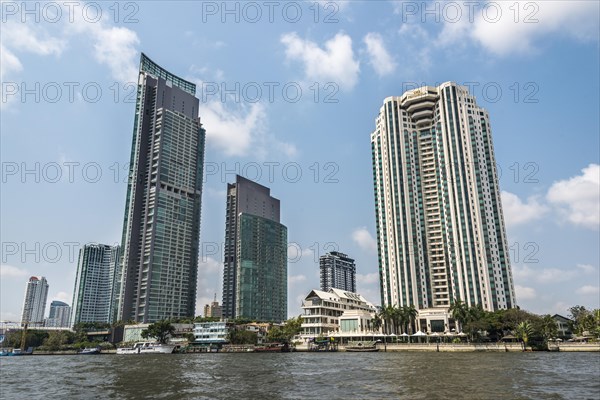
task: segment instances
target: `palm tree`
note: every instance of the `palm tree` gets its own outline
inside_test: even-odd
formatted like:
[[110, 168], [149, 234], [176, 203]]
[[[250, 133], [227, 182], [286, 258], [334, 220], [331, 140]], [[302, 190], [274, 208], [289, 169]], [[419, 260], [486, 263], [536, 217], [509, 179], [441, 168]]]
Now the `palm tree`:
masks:
[[390, 327], [392, 319], [394, 307], [390, 305], [391, 306], [383, 306], [381, 311], [380, 314], [383, 321], [384, 327], [384, 334], [387, 334], [386, 335], [390, 333]]
[[408, 326], [414, 326], [414, 324], [418, 315], [418, 312], [413, 304], [409, 306], [403, 306], [402, 308], [402, 312], [404, 316], [405, 332], [408, 333]]
[[517, 325], [515, 332], [515, 336], [523, 341], [524, 348], [524, 352], [526, 350], [528, 342], [529, 337], [534, 333], [533, 328], [533, 327], [529, 321], [523, 321]]
[[558, 335], [558, 327], [556, 322], [552, 316], [548, 315], [544, 315], [540, 322], [540, 331], [543, 337], [545, 342], [554, 337]]
[[401, 307], [393, 307], [392, 313], [392, 317], [394, 328], [394, 333], [399, 335], [400, 331], [400, 326], [402, 325], [404, 318], [403, 311]]
[[380, 313], [376, 313], [372, 320], [372, 326], [374, 331], [379, 331], [382, 325], [382, 318]]
[[466, 303], [459, 299], [455, 299], [449, 309], [449, 312], [452, 318], [459, 324], [458, 331], [462, 331], [464, 324], [468, 322], [469, 316], [469, 308]]

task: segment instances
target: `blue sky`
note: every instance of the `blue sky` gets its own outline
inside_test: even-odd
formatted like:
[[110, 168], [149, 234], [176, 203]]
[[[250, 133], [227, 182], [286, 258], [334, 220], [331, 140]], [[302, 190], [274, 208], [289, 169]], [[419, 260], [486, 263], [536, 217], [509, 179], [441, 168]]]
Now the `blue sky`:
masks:
[[301, 298], [318, 285], [318, 256], [334, 248], [356, 258], [359, 292], [375, 303], [380, 302], [369, 135], [383, 99], [419, 85], [453, 81], [470, 86], [479, 104], [490, 111], [518, 303], [523, 308], [540, 313], [566, 313], [569, 306], [579, 304], [598, 309], [600, 280], [599, 229], [600, 219], [598, 2], [476, 2], [470, 10], [461, 2], [255, 2], [159, 2], [89, 3], [75, 3], [70, 10], [61, 3], [31, 3], [27, 14], [22, 3], [2, 2], [2, 44], [1, 155], [2, 159], [0, 319], [15, 321], [20, 317], [25, 283], [30, 275], [46, 275], [50, 286], [48, 302], [57, 298], [71, 304], [78, 247], [87, 242], [120, 243], [134, 111], [133, 91], [140, 51], [171, 71], [198, 84], [201, 119], [207, 131], [206, 170], [203, 201], [197, 311], [215, 295], [221, 297], [226, 182], [233, 182], [236, 171], [269, 187], [282, 204], [282, 222], [289, 228], [289, 315], [299, 314]]

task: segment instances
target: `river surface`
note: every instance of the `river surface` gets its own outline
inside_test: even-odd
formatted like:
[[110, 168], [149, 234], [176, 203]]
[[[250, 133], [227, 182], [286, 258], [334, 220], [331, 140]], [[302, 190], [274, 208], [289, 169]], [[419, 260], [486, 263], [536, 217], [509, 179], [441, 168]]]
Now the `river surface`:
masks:
[[147, 398], [172, 399], [462, 399], [600, 399], [600, 353], [594, 353], [389, 353], [339, 353], [225, 354], [45, 356], [5, 357], [0, 358], [0, 399], [132, 399]]

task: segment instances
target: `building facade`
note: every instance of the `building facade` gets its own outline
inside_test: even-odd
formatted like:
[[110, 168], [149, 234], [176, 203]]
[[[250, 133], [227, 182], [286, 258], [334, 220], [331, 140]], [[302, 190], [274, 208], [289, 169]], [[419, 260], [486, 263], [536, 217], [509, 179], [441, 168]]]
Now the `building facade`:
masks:
[[152, 322], [168, 318], [194, 317], [195, 313], [203, 167], [204, 157], [205, 133], [198, 116], [199, 99], [195, 97], [195, 85], [172, 74], [159, 66], [142, 53], [140, 64], [136, 108], [122, 241], [123, 252], [122, 285], [119, 306], [120, 319], [141, 322]]
[[330, 252], [320, 257], [320, 285], [322, 291], [327, 291], [331, 288], [337, 288], [345, 291], [356, 292], [356, 268], [354, 259], [349, 258], [345, 253], [335, 252]]
[[85, 322], [93, 322], [112, 323], [116, 321], [117, 295], [119, 291], [120, 259], [120, 246], [113, 246], [102, 244], [87, 244], [79, 252], [78, 264], [73, 296], [73, 304], [71, 321], [73, 325]]
[[232, 323], [220, 322], [204, 322], [202, 323], [194, 323], [193, 333], [195, 338], [194, 343], [197, 344], [207, 345], [216, 344], [224, 344], [228, 342], [228, 336], [229, 332], [233, 327]]
[[203, 312], [204, 317], [219, 318], [223, 317], [222, 316], [222, 306], [216, 301], [214, 301], [209, 304], [204, 305], [204, 314]]
[[55, 300], [51, 302], [50, 307], [49, 315], [46, 321], [45, 326], [50, 327], [54, 327], [65, 328], [70, 327], [71, 311], [71, 307], [67, 304], [61, 301]]
[[472, 306], [480, 303], [486, 311], [515, 307], [515, 294], [509, 259], [488, 111], [477, 105], [475, 99], [465, 87], [448, 82], [436, 87], [423, 87], [408, 91], [400, 97], [387, 97], [376, 120], [376, 127], [371, 137], [378, 248], [382, 304], [399, 306], [414, 305], [417, 309], [448, 308], [457, 298]]
[[287, 319], [287, 228], [280, 223], [280, 201], [270, 196], [270, 189], [237, 175], [236, 182], [228, 185], [225, 237], [223, 286], [223, 318], [243, 317], [259, 321], [269, 321], [280, 322]]
[[31, 276], [27, 283], [26, 287], [22, 312], [21, 323], [23, 325], [28, 324], [30, 327], [35, 326], [43, 326], [47, 299], [48, 288], [49, 286], [45, 277], [39, 277]]
[[332, 288], [327, 291], [313, 290], [307, 295], [302, 304], [303, 314], [301, 315], [302, 321], [302, 335], [306, 337], [315, 337], [320, 335], [327, 336], [340, 332], [341, 316], [346, 315], [346, 321], [356, 321], [356, 326], [354, 322], [344, 322], [344, 328], [348, 331], [355, 331], [358, 329], [371, 329], [370, 316], [374, 315], [377, 311], [376, 307], [361, 295], [353, 292], [345, 291], [338, 289]]

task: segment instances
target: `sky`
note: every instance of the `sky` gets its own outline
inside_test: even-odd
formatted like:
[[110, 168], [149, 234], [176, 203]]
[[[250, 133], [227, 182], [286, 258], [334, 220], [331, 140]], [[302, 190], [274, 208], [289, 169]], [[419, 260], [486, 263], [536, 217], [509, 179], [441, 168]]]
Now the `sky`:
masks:
[[48, 303], [57, 299], [71, 304], [79, 249], [85, 243], [120, 244], [133, 125], [137, 70], [141, 51], [169, 71], [197, 84], [200, 118], [207, 132], [201, 224], [201, 247], [196, 314], [216, 295], [221, 300], [226, 183], [234, 181], [236, 172], [271, 188], [272, 195], [281, 200], [281, 222], [288, 227], [288, 316], [300, 315], [302, 298], [319, 285], [318, 256], [335, 249], [356, 259], [358, 292], [374, 303], [380, 304], [370, 143], [376, 117], [385, 97], [402, 95], [406, 89], [452, 81], [467, 86], [490, 115], [518, 306], [531, 312], [567, 315], [572, 305], [600, 308], [600, 287], [599, 3], [591, 1], [513, 2], [413, 2], [409, 1], [221, 2], [162, 1], [142, 2], [1, 2], [1, 204], [0, 320], [19, 321], [26, 282], [30, 276], [45, 276], [49, 283]]

